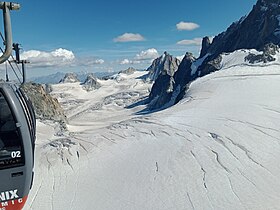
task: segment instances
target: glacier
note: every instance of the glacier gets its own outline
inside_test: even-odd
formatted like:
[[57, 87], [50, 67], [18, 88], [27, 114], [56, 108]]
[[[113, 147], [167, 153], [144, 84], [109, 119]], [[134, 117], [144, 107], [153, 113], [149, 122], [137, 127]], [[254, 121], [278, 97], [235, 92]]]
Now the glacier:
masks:
[[242, 62], [239, 56], [244, 56], [244, 51], [239, 51], [234, 54], [223, 55], [222, 69], [192, 82], [184, 98], [177, 104], [167, 109], [152, 113], [138, 114], [146, 105], [141, 105], [128, 109], [127, 106], [147, 97], [151, 86], [140, 79], [146, 72], [136, 72], [131, 75], [120, 74], [117, 80], [100, 81], [101, 88], [90, 92], [84, 91], [79, 83], [54, 85], [52, 94], [58, 98], [65, 110], [69, 120], [67, 132], [61, 133], [57, 125], [52, 122], [38, 121], [35, 160], [35, 175], [34, 184], [24, 209], [36, 210], [53, 209], [105, 210], [158, 209], [162, 210], [173, 209], [213, 209], [217, 210], [254, 209], [280, 209], [280, 185], [278, 174], [280, 174], [280, 131], [279, 127], [280, 117], [280, 69], [277, 61], [264, 65], [252, 65]]

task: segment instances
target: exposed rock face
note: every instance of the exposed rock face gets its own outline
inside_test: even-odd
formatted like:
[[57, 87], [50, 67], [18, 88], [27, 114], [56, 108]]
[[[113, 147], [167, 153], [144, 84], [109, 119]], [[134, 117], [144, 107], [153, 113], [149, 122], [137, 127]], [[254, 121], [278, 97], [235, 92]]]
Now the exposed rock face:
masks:
[[164, 75], [160, 74], [158, 77], [158, 78], [152, 87], [149, 97], [150, 102], [149, 104], [149, 108], [152, 109], [158, 109], [160, 108], [168, 102], [170, 101], [172, 95], [174, 83], [174, 78], [168, 75]]
[[59, 81], [61, 82], [58, 83], [74, 83], [79, 82], [79, 80], [77, 74], [73, 73], [66, 73], [63, 79]]
[[57, 99], [52, 97], [51, 95], [46, 92], [42, 85], [34, 83], [27, 83], [21, 86], [23, 90], [27, 95], [31, 101], [34, 107], [36, 115], [36, 118], [44, 120], [51, 120], [64, 123], [68, 120], [60, 104]]
[[205, 56], [206, 55], [211, 43], [210, 40], [210, 38], [206, 36], [206, 37], [203, 38], [202, 43], [202, 48], [200, 54], [199, 58], [200, 56], [200, 58]]
[[195, 59], [191, 53], [187, 53], [181, 63], [174, 72], [169, 70], [164, 69], [159, 75], [154, 84], [149, 95], [150, 105], [149, 104], [150, 109], [157, 109], [161, 107], [170, 101], [174, 90], [175, 90], [175, 81], [177, 82], [176, 85], [180, 83], [181, 79], [182, 81], [187, 77], [187, 73], [185, 71], [192, 63]]
[[133, 73], [137, 70], [131, 67], [128, 68], [128, 69], [118, 72], [121, 73], [129, 75], [133, 74]]
[[199, 75], [196, 76], [202, 76], [206, 75], [210, 73], [218, 70], [221, 69], [221, 65], [222, 57], [223, 56], [219, 55], [218, 56], [214, 58], [210, 57], [208, 57], [198, 69]]
[[154, 60], [152, 64], [147, 70], [148, 71], [149, 71], [148, 75], [146, 79], [148, 81], [156, 81], [156, 80], [160, 74], [165, 75], [169, 75], [171, 78], [177, 70], [180, 63], [180, 60], [175, 57], [172, 56], [166, 52], [164, 52], [164, 54], [160, 57]]
[[[167, 103], [173, 98], [176, 97], [175, 103], [179, 101], [184, 95], [189, 83], [190, 82], [198, 77], [203, 76], [220, 69], [221, 67], [222, 53], [229, 53], [241, 49], [252, 49], [263, 50], [263, 55], [258, 55], [251, 54], [245, 58], [251, 63], [262, 62], [269, 62], [274, 60], [273, 55], [280, 49], [276, 46], [280, 44], [280, 0], [258, 0], [257, 3], [249, 14], [233, 24], [224, 32], [215, 37], [211, 44], [209, 38], [205, 37], [202, 42], [202, 49], [199, 58], [195, 59], [191, 54], [187, 53], [180, 65], [171, 82], [168, 78], [161, 76], [156, 80], [149, 98], [150, 100], [150, 109], [157, 109]], [[151, 67], [151, 78], [158, 78], [153, 76], [160, 64], [155, 61]]]
[[175, 75], [176, 87], [180, 85], [182, 88], [185, 84], [185, 83], [191, 80], [191, 68], [192, 64], [196, 59], [193, 55], [192, 53], [187, 52], [181, 63], [178, 68], [178, 70]]
[[196, 59], [193, 55], [192, 53], [187, 52], [178, 69], [178, 70], [175, 75], [175, 83], [176, 89], [178, 93], [175, 93], [176, 100], [173, 102], [176, 103], [184, 96], [186, 89], [187, 91], [187, 85], [190, 81], [194, 79], [195, 75], [193, 75], [191, 74], [192, 70], [191, 67], [194, 61], [195, 63]]
[[254, 49], [261, 50], [266, 44], [271, 43], [279, 45], [280, 41], [280, 27], [279, 23], [280, 19], [280, 0], [258, 0], [257, 4], [253, 8], [247, 17], [242, 17], [239, 21], [234, 23], [224, 32], [215, 37], [207, 52], [217, 56], [223, 52], [232, 52], [239, 49]]
[[84, 83], [82, 83], [84, 89], [88, 91], [91, 91], [97, 89], [101, 87], [101, 85], [98, 81], [96, 77], [92, 74], [89, 74], [86, 79]]

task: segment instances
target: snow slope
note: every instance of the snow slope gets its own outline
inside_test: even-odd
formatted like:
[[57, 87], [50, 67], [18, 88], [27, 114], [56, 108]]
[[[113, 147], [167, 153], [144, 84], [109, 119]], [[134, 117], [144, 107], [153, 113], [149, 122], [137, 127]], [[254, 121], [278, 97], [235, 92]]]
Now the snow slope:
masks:
[[[135, 91], [142, 97], [148, 94], [148, 85], [137, 79], [140, 73], [136, 73], [130, 76], [123, 76], [123, 80], [116, 81], [104, 81], [101, 88], [91, 93], [84, 92], [77, 84], [69, 87], [65, 84], [54, 86], [54, 92], [67, 110], [69, 118], [69, 133], [57, 135], [57, 125], [42, 123], [38, 123], [38, 140], [36, 146], [35, 181], [25, 209], [39, 210], [50, 209], [108, 210], [155, 209], [165, 210], [170, 209], [235, 209], [280, 209], [280, 183], [278, 175], [280, 171], [280, 132], [279, 128], [280, 114], [280, 67], [274, 64], [261, 67], [242, 65], [233, 66], [198, 79], [192, 83], [187, 95], [179, 104], [160, 112], [143, 115], [134, 115], [142, 106], [127, 110], [122, 105], [133, 102], [134, 98], [128, 94], [120, 94]], [[122, 99], [110, 96], [127, 96]]]

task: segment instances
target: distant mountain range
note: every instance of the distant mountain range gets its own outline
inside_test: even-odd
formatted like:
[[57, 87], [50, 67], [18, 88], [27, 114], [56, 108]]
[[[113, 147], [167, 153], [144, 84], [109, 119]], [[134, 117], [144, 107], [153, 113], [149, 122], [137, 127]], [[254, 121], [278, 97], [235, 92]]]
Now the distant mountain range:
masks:
[[[41, 84], [58, 84], [64, 78], [67, 73], [59, 72], [57, 72], [57, 73], [45, 76], [35, 77], [28, 79], [29, 82], [33, 82]], [[74, 74], [78, 75], [77, 76], [78, 81], [84, 82], [89, 74], [91, 74], [93, 73], [85, 72], [79, 72]], [[116, 74], [116, 72], [109, 73], [107, 72], [95, 72], [94, 75], [98, 78], [100, 78], [113, 75], [114, 74]]]

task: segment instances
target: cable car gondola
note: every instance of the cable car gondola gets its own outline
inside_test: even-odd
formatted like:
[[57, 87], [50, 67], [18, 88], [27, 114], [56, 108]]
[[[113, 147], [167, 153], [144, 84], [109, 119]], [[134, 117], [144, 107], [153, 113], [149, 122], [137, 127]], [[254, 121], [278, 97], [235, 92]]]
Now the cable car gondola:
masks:
[[[34, 155], [36, 122], [33, 108], [31, 103], [19, 86], [13, 83], [1, 81], [0, 84], [0, 210], [17, 210], [22, 209], [31, 188], [33, 179]], [[12, 42], [10, 16], [10, 10], [19, 9], [19, 4], [17, 4], [6, 2], [0, 2], [0, 7], [3, 11], [5, 35], [5, 50], [0, 58], [0, 63], [2, 63], [8, 59], [12, 52]]]

